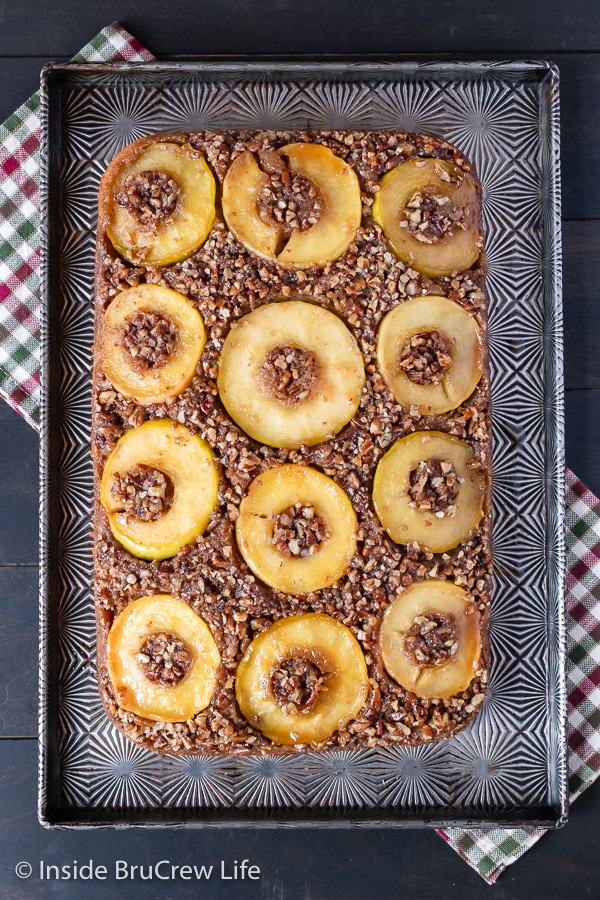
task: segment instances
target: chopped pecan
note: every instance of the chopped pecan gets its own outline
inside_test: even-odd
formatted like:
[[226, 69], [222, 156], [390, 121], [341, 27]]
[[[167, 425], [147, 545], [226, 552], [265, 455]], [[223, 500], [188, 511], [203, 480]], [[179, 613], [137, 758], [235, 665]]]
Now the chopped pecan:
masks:
[[429, 458], [420, 462], [410, 473], [410, 483], [409, 492], [411, 499], [409, 505], [420, 510], [427, 510], [435, 513], [437, 517], [452, 516], [457, 512], [454, 504], [460, 488], [461, 480], [457, 473], [451, 460], [444, 460], [437, 458]]
[[140, 648], [136, 658], [141, 665], [146, 678], [155, 684], [165, 687], [174, 687], [181, 682], [189, 670], [192, 662], [191, 656], [185, 644], [173, 634], [160, 632], [147, 636]]
[[122, 475], [116, 473], [111, 489], [112, 495], [116, 502], [122, 505], [123, 511], [133, 518], [146, 522], [155, 521], [167, 511], [172, 504], [173, 494], [173, 486], [169, 476], [157, 469], [140, 463]]
[[257, 196], [259, 216], [264, 223], [279, 228], [284, 234], [289, 236], [295, 231], [305, 232], [317, 222], [323, 211], [325, 205], [321, 192], [315, 183], [305, 176], [289, 170], [281, 155], [274, 151], [260, 151], [259, 158], [263, 169], [266, 173], [262, 180]]
[[275, 347], [268, 355], [260, 370], [261, 382], [268, 394], [281, 402], [292, 404], [298, 403], [308, 397], [317, 379], [319, 371], [315, 356], [312, 352], [291, 346]]
[[331, 536], [326, 523], [316, 512], [312, 504], [304, 504], [297, 502], [294, 506], [289, 507], [274, 517], [272, 541], [280, 552], [287, 557], [308, 557], [317, 552], [323, 542]]
[[452, 342], [448, 336], [436, 330], [428, 332], [421, 332], [412, 336], [402, 347], [398, 365], [413, 383], [425, 385], [440, 383], [452, 363]]
[[271, 689], [274, 699], [288, 714], [295, 715], [312, 708], [321, 692], [326, 689], [324, 676], [316, 664], [306, 658], [294, 657], [282, 661], [278, 668], [271, 673]]
[[160, 368], [167, 362], [175, 344], [176, 338], [175, 326], [166, 318], [155, 312], [140, 311], [126, 322], [122, 342], [132, 358], [132, 366], [139, 371]]
[[180, 191], [176, 182], [165, 173], [157, 171], [141, 171], [143, 172], [128, 175], [124, 181], [122, 189], [115, 197], [116, 204], [124, 208], [144, 227], [152, 227], [169, 219], [175, 211], [180, 195]]
[[409, 199], [401, 213], [400, 223], [401, 227], [406, 228], [415, 239], [423, 243], [432, 244], [436, 243], [462, 226], [463, 214], [462, 210], [450, 201], [448, 196], [439, 194], [436, 188], [431, 186], [415, 192]]
[[414, 617], [413, 623], [405, 635], [404, 642], [404, 651], [414, 665], [423, 668], [431, 668], [435, 666], [440, 666], [456, 654], [458, 647], [456, 624], [455, 616], [451, 613], [433, 612]]

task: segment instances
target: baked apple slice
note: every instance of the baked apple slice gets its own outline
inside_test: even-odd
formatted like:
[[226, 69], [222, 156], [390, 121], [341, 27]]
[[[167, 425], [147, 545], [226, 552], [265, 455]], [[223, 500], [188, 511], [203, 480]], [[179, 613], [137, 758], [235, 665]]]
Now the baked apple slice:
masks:
[[250, 568], [266, 584], [288, 594], [311, 592], [330, 586], [344, 573], [356, 551], [357, 518], [348, 496], [331, 478], [310, 467], [289, 464], [273, 468], [255, 478], [240, 506], [240, 514], [236, 522], [236, 538], [241, 553]]
[[424, 431], [410, 434], [396, 442], [380, 461], [375, 474], [373, 490], [373, 502], [381, 524], [395, 542], [401, 544], [416, 542], [425, 550], [436, 553], [451, 549], [467, 539], [477, 528], [483, 515], [486, 498], [486, 476], [483, 470], [475, 465], [474, 453], [470, 445], [456, 436], [434, 431]]
[[118, 253], [134, 264], [164, 266], [187, 258], [204, 242], [213, 225], [215, 213], [215, 180], [201, 152], [187, 144], [143, 139], [122, 150], [110, 164], [100, 183], [100, 206], [107, 234]]
[[274, 447], [299, 448], [302, 444], [313, 445], [332, 437], [350, 420], [356, 411], [365, 379], [363, 359], [354, 336], [337, 316], [321, 307], [297, 300], [262, 305], [232, 325], [221, 352], [217, 382], [221, 400], [231, 416], [244, 431], [257, 441]]
[[271, 260], [275, 259], [281, 238], [280, 227], [261, 220], [258, 207], [258, 197], [261, 187], [266, 180], [265, 174], [261, 170], [255, 157], [250, 151], [245, 151], [232, 162], [223, 182], [222, 205], [227, 227], [240, 242], [259, 256]]
[[240, 242], [258, 255], [290, 267], [323, 266], [344, 254], [354, 238], [361, 221], [362, 207], [359, 181], [353, 169], [326, 147], [320, 144], [294, 143], [275, 151], [261, 151], [258, 160], [248, 150], [234, 160], [225, 178], [223, 188], [223, 212], [228, 227]]
[[416, 404], [420, 415], [439, 414], [456, 408], [472, 394], [483, 373], [483, 350], [481, 333], [476, 319], [456, 302], [442, 296], [424, 296], [410, 299], [387, 313], [380, 324], [377, 347], [377, 359], [383, 376], [397, 403], [406, 408]]
[[221, 659], [217, 646], [208, 625], [184, 602], [170, 595], [159, 594], [138, 598], [123, 609], [115, 619], [108, 635], [106, 660], [110, 677], [118, 703], [124, 709], [149, 720], [179, 722], [191, 719], [209, 704], [215, 687], [217, 672]]
[[284, 265], [295, 266], [323, 265], [341, 256], [349, 247], [361, 222], [362, 206], [358, 179], [353, 169], [325, 147], [317, 144], [295, 143], [283, 147], [280, 152], [287, 160], [291, 170], [316, 185], [323, 198], [323, 210], [319, 214], [316, 222], [304, 232], [297, 230], [293, 231], [286, 245], [278, 256], [278, 262]]
[[470, 268], [479, 257], [481, 244], [478, 188], [470, 175], [452, 163], [439, 159], [411, 159], [399, 165], [383, 176], [372, 208], [373, 216], [382, 229], [391, 248], [398, 258], [418, 271], [435, 278]]
[[161, 419], [147, 422], [123, 435], [107, 459], [102, 476], [100, 499], [108, 514], [110, 526], [114, 536], [129, 553], [138, 558], [159, 560], [174, 556], [182, 546], [193, 541], [206, 528], [211, 514], [216, 507], [219, 476], [212, 450], [200, 437], [168, 419]]
[[282, 619], [254, 639], [238, 667], [236, 675], [236, 696], [241, 712], [250, 724], [276, 744], [291, 745], [325, 740], [356, 716], [365, 703], [368, 693], [368, 680], [366, 664], [361, 648], [349, 629], [337, 620], [324, 614], [309, 613]]
[[447, 698], [466, 690], [475, 676], [480, 661], [481, 649], [480, 615], [470, 595], [450, 581], [427, 580], [412, 585], [397, 597], [387, 609], [382, 621], [379, 634], [383, 662], [388, 674], [405, 689], [424, 699]]
[[206, 342], [206, 337], [202, 317], [186, 298], [172, 290], [156, 285], [143, 284], [124, 291], [114, 298], [104, 315], [102, 347], [102, 365], [105, 374], [117, 391], [143, 405], [168, 402], [188, 387], [192, 380]]

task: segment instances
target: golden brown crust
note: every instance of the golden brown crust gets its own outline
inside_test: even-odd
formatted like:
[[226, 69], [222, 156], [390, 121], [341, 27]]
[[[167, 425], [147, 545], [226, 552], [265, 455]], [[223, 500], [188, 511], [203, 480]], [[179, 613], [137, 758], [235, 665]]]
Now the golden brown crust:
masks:
[[[124, 149], [110, 164], [101, 181], [95, 271], [95, 317], [92, 449], [95, 477], [94, 547], [99, 689], [109, 718], [133, 741], [158, 752], [199, 753], [293, 752], [304, 747], [277, 748], [244, 721], [234, 700], [234, 670], [252, 638], [282, 616], [307, 612], [326, 612], [350, 627], [367, 658], [371, 688], [366, 706], [345, 730], [308, 749], [368, 747], [427, 742], [451, 735], [471, 721], [479, 708], [469, 702], [475, 694], [485, 693], [489, 666], [489, 630], [491, 571], [491, 462], [489, 365], [486, 339], [484, 376], [472, 396], [456, 410], [435, 417], [398, 409], [377, 371], [374, 349], [378, 322], [389, 309], [417, 293], [442, 294], [456, 300], [476, 317], [485, 338], [487, 334], [484, 251], [473, 269], [450, 278], [429, 279], [395, 260], [370, 213], [376, 182], [389, 163], [419, 155], [448, 159], [467, 170], [471, 168], [460, 151], [438, 138], [390, 132], [327, 132], [172, 134], [146, 137]], [[227, 235], [217, 201], [217, 219], [204, 245], [187, 261], [164, 267], [136, 267], [119, 259], [106, 235], [109, 183], [118, 167], [155, 141], [190, 144], [204, 153], [220, 186], [230, 161], [246, 149], [279, 147], [295, 141], [322, 141], [354, 166], [361, 183], [364, 220], [349, 251], [323, 270], [287, 271], [275, 263], [258, 259]], [[340, 315], [357, 336], [366, 362], [367, 384], [357, 415], [334, 439], [316, 447], [290, 451], [263, 448], [243, 434], [219, 404], [216, 389], [217, 354], [232, 322], [260, 303], [295, 295], [321, 304]], [[99, 497], [100, 476], [108, 453], [120, 435], [151, 416], [175, 418], [207, 439], [221, 460], [222, 474], [218, 508], [206, 533], [172, 560], [156, 563], [133, 559], [113, 539]], [[263, 469], [289, 462], [313, 465], [332, 476], [349, 495], [359, 515], [360, 546], [349, 572], [332, 588], [302, 597], [289, 597], [256, 582], [238, 554], [232, 531], [238, 505], [252, 478]], [[172, 593], [189, 603], [209, 624], [223, 658], [212, 703], [190, 723], [153, 723], [118, 708], [106, 668], [106, 639], [113, 617], [135, 597], [159, 592]], [[391, 443], [409, 431], [441, 429], [469, 440], [488, 475], [487, 511], [480, 528], [470, 540], [447, 554], [430, 554], [392, 544], [375, 517], [370, 494], [376, 464]], [[392, 598], [412, 581], [441, 576], [450, 578], [471, 591], [483, 615], [481, 672], [464, 695], [434, 704], [406, 694], [384, 671], [377, 641], [377, 627]], [[145, 409], [113, 392], [103, 373], [103, 312], [114, 295], [139, 281], [162, 284], [184, 293], [203, 315], [208, 339], [195, 379], [181, 398]], [[229, 558], [221, 551], [230, 546]]]

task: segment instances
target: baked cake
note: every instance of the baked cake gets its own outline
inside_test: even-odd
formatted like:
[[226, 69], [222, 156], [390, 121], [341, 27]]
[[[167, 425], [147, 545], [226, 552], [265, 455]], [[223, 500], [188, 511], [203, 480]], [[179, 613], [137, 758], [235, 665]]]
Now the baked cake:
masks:
[[475, 717], [486, 692], [489, 665], [491, 440], [489, 375], [480, 186], [469, 162], [458, 149], [436, 137], [387, 131], [230, 132], [154, 135], [129, 145], [109, 164], [100, 186], [96, 266], [92, 445], [95, 473], [94, 556], [100, 693], [110, 719], [132, 740], [157, 752], [233, 754], [420, 744], [452, 735]]

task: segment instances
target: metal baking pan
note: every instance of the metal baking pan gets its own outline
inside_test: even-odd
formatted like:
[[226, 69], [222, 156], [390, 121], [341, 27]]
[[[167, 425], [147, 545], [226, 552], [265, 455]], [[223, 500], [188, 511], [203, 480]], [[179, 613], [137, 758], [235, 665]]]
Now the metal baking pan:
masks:
[[[549, 62], [457, 63], [219, 63], [214, 61], [181, 64], [49, 65], [42, 75], [44, 272], [42, 331], [40, 757], [39, 816], [45, 826], [154, 825], [219, 826], [557, 826], [567, 821], [563, 508], [564, 482], [558, 72]], [[494, 594], [491, 632], [492, 672], [489, 696], [474, 724], [461, 734], [434, 745], [243, 758], [215, 756], [160, 757], [129, 742], [106, 720], [96, 686], [91, 540], [92, 474], [89, 452], [94, 240], [97, 184], [112, 155], [132, 140], [159, 131], [285, 128], [296, 126], [419, 131], [440, 134], [459, 146], [474, 163], [483, 184], [489, 297], [494, 449]]]

